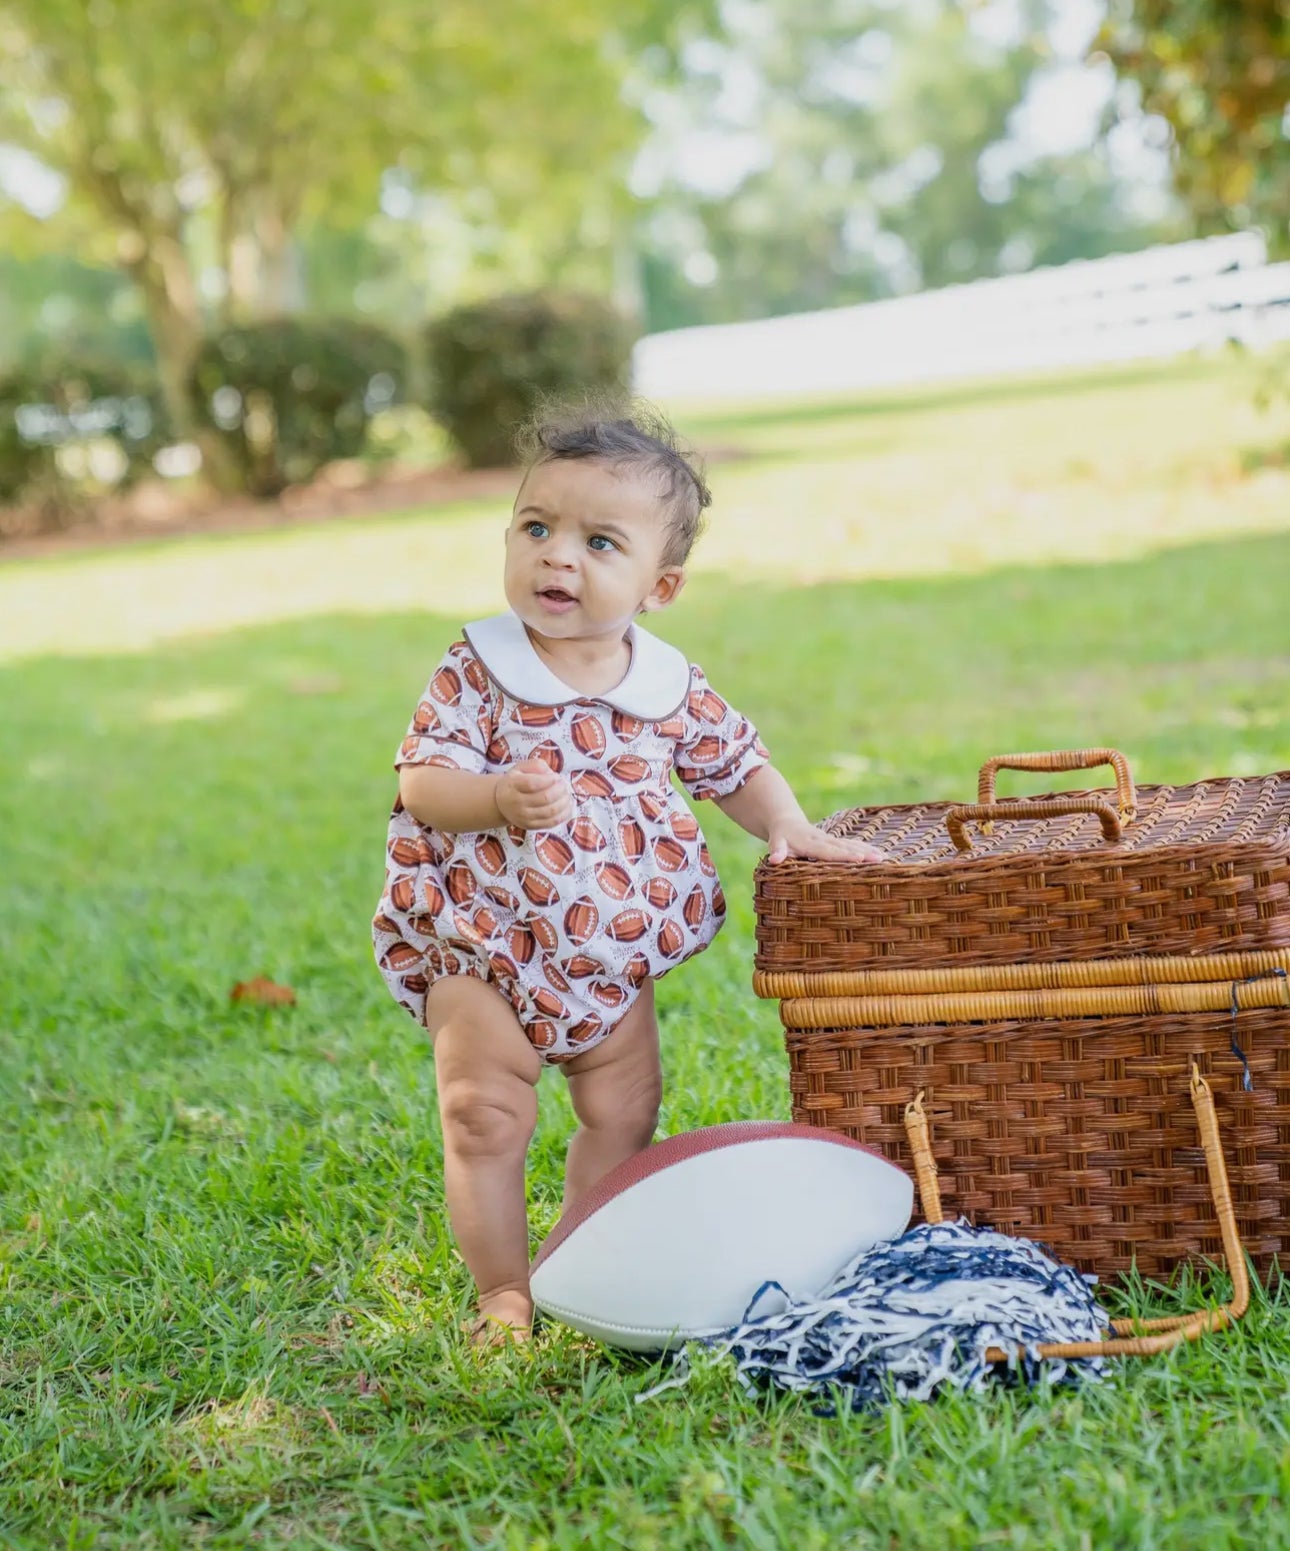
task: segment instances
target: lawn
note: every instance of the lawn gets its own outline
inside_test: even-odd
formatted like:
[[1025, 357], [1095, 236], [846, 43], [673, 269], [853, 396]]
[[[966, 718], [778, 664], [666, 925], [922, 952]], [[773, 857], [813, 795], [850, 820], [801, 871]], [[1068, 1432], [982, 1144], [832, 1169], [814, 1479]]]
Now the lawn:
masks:
[[[457, 1337], [470, 1290], [444, 1226], [432, 1070], [422, 1037], [386, 996], [370, 958], [366, 924], [379, 889], [392, 756], [430, 665], [463, 619], [496, 605], [502, 507], [495, 502], [235, 538], [182, 540], [0, 566], [0, 1523], [0, 1545], [16, 1547], [660, 1547], [849, 1548], [1290, 1546], [1290, 1290], [1278, 1284], [1235, 1330], [1074, 1393], [1004, 1392], [826, 1420], [804, 1403], [749, 1400], [721, 1372], [638, 1405], [658, 1371], [549, 1329], [530, 1352], [479, 1359]], [[1199, 364], [933, 394], [685, 415], [685, 428], [711, 449], [717, 503], [690, 589], [662, 626], [757, 723], [813, 816], [861, 802], [972, 795], [979, 759], [1006, 749], [1115, 744], [1144, 782], [1290, 768], [1290, 484], [1279, 426], [1250, 409], [1241, 367]], [[661, 984], [667, 1132], [742, 1116], [788, 1114], [786, 1068], [775, 1009], [751, 996], [753, 840], [704, 810], [732, 913], [718, 944]], [[571, 1115], [558, 1075], [547, 1074], [530, 1172], [534, 1235], [553, 1224]], [[231, 985], [261, 972], [296, 988], [289, 1010], [230, 1003]]]

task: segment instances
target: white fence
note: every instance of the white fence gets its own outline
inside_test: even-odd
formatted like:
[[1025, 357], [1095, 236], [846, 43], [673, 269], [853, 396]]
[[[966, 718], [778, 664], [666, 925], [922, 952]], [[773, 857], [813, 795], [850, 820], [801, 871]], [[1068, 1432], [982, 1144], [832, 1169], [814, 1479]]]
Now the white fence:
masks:
[[685, 329], [645, 337], [636, 345], [633, 367], [635, 390], [649, 397], [694, 399], [833, 392], [887, 385], [1179, 355], [1237, 341], [1256, 349], [1290, 336], [1290, 263], [1268, 264], [1264, 240], [1258, 233], [1241, 233], [1049, 268], [866, 304], [742, 323]]

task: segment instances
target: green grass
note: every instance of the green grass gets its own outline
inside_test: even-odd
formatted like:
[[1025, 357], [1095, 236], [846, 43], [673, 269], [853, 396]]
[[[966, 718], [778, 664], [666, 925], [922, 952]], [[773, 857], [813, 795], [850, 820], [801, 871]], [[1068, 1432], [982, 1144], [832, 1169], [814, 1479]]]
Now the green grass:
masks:
[[[455, 1334], [470, 1291], [444, 1226], [431, 1066], [422, 1037], [387, 998], [370, 960], [365, 926], [379, 888], [391, 755], [428, 667], [459, 621], [443, 571], [424, 573], [433, 612], [374, 603], [353, 546], [379, 537], [395, 575], [417, 554], [492, 567], [496, 506], [14, 566], [0, 573], [0, 858], [0, 1545], [19, 1547], [770, 1547], [1290, 1547], [1290, 1299], [1279, 1284], [1237, 1329], [1075, 1393], [999, 1393], [826, 1420], [799, 1402], [756, 1403], [719, 1372], [639, 1406], [655, 1371], [550, 1329], [531, 1353], [477, 1359]], [[757, 722], [813, 815], [860, 802], [971, 795], [980, 758], [1009, 748], [1118, 744], [1143, 782], [1290, 767], [1290, 478], [1274, 465], [1241, 477], [1231, 459], [1276, 430], [1216, 424], [1220, 401], [1241, 417], [1233, 374], [1195, 370], [1047, 384], [1033, 391], [712, 416], [694, 428], [756, 456], [712, 470], [731, 527], [779, 542], [740, 565], [702, 569], [664, 627]], [[661, 984], [667, 1131], [789, 1108], [778, 1018], [750, 994], [752, 840], [704, 810], [733, 914], [716, 946]], [[570, 1113], [559, 1077], [547, 1075], [530, 1170], [534, 1234], [553, 1223]], [[890, 507], [886, 580], [855, 580], [875, 535], [838, 536], [837, 511], [866, 490]], [[230, 1004], [230, 986], [259, 972], [294, 985], [300, 1004], [283, 1012]], [[1168, 521], [1197, 487], [1208, 493], [1208, 538], [1170, 549]], [[926, 469], [900, 512], [897, 442], [943, 464], [938, 500]], [[238, 623], [174, 606], [245, 580]], [[1136, 463], [1089, 431], [1099, 420], [1153, 428]], [[1003, 550], [980, 550], [984, 487], [1003, 511]], [[965, 461], [983, 416], [1001, 428], [972, 481]], [[820, 508], [783, 506], [795, 476], [825, 492]], [[1071, 510], [1102, 536], [1096, 561], [1066, 527]], [[964, 563], [914, 563], [948, 532]], [[316, 570], [284, 563], [305, 553], [333, 569], [320, 602]], [[715, 528], [710, 543], [738, 556], [738, 533]], [[835, 580], [803, 585], [803, 557]], [[1075, 469], [1071, 425], [1090, 437]]]

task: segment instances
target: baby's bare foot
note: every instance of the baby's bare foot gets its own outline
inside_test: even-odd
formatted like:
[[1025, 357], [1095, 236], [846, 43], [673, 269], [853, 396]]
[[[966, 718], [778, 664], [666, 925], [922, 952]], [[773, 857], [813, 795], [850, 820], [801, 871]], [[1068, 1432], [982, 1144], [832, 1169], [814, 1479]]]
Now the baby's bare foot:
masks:
[[527, 1343], [531, 1335], [533, 1308], [531, 1300], [523, 1292], [507, 1291], [490, 1295], [480, 1300], [478, 1317], [468, 1326], [468, 1334], [473, 1345], [487, 1348]]

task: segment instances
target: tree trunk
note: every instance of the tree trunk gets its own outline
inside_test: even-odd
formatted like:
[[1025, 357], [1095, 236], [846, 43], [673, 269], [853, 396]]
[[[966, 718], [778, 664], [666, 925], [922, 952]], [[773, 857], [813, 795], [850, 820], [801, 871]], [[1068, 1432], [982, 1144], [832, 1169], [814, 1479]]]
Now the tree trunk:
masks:
[[181, 241], [171, 234], [152, 238], [142, 256], [127, 267], [143, 294], [150, 333], [157, 358], [160, 387], [175, 436], [195, 442], [200, 450], [204, 474], [217, 489], [228, 492], [239, 488], [240, 479], [222, 444], [196, 409], [191, 374], [203, 337], [202, 321], [188, 258]]

